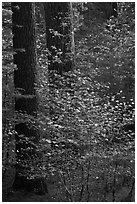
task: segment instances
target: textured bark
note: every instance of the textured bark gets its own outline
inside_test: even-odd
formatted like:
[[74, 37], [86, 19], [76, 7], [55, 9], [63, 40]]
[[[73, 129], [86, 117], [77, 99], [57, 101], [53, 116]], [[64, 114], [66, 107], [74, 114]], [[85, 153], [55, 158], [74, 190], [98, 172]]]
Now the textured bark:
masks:
[[[46, 26], [47, 47], [50, 53], [49, 58], [49, 70], [56, 70], [59, 72], [57, 73], [62, 73], [64, 71], [68, 71], [72, 69], [72, 65], [71, 46], [71, 28], [70, 11], [70, 7], [69, 3], [63, 2], [47, 2], [49, 3], [44, 3], [45, 14]], [[63, 63], [59, 63], [54, 59], [57, 54], [56, 50], [57, 51], [61, 51], [62, 53], [59, 58], [62, 62]]]
[[[26, 3], [14, 2], [12, 4], [12, 8], [13, 16], [12, 14], [13, 30], [13, 46], [15, 54], [14, 55], [14, 62], [17, 66], [17, 70], [15, 70], [14, 75], [14, 81], [15, 89], [20, 91], [21, 95], [16, 94], [15, 101], [15, 111], [28, 114], [31, 118], [36, 117], [37, 107], [37, 100], [35, 90], [35, 84], [36, 70], [35, 72], [36, 64], [35, 39], [35, 29], [33, 3]], [[24, 175], [29, 170], [32, 163], [37, 156], [35, 153], [35, 144], [39, 139], [39, 135], [37, 130], [33, 127], [28, 127], [25, 120], [15, 125], [16, 137], [15, 135], [16, 143], [16, 166], [17, 172], [15, 184], [17, 180], [18, 181], [21, 174]], [[33, 145], [29, 142], [24, 140], [25, 138], [29, 138]], [[24, 135], [22, 142], [20, 142], [20, 135]], [[23, 164], [27, 164], [28, 167], [23, 168]], [[21, 181], [19, 185], [25, 185]]]
[[[23, 95], [19, 98], [17, 94], [16, 96], [15, 101], [15, 111], [20, 111], [18, 112], [26, 113], [32, 116], [35, 116], [37, 109], [37, 103], [35, 91], [35, 68], [36, 64], [35, 45], [35, 32], [33, 15], [32, 8], [32, 3], [22, 3], [16, 2], [18, 3], [12, 3], [12, 9], [13, 13], [12, 17], [13, 23], [13, 44], [14, 50], [16, 53], [14, 55], [14, 62], [17, 66], [17, 70], [15, 70], [14, 75], [14, 81], [15, 89], [19, 90], [19, 92]], [[26, 137], [30, 137], [33, 136], [37, 140], [37, 136], [38, 136], [36, 132], [33, 128], [28, 128], [25, 122], [19, 124], [15, 126], [15, 130], [16, 130], [18, 134], [22, 134], [26, 136]], [[22, 156], [20, 148], [17, 145], [17, 149], [19, 153], [16, 155]]]
[[[51, 104], [50, 106], [49, 113], [53, 120], [56, 120], [55, 113], [56, 111], [54, 105], [53, 105], [55, 100], [54, 95], [55, 87], [57, 88], [61, 88], [60, 81], [54, 74], [54, 71], [58, 73], [59, 75], [63, 75], [63, 73], [72, 70], [73, 63], [74, 63], [73, 59], [72, 46], [72, 31], [71, 20], [70, 7], [70, 3], [64, 2], [47, 2], [49, 3], [44, 3], [45, 17], [46, 27], [46, 31], [47, 47], [49, 52], [48, 59], [48, 74], [50, 91], [49, 92]], [[67, 84], [68, 88], [71, 89], [71, 84]], [[70, 81], [69, 80], [66, 76], [66, 80]]]

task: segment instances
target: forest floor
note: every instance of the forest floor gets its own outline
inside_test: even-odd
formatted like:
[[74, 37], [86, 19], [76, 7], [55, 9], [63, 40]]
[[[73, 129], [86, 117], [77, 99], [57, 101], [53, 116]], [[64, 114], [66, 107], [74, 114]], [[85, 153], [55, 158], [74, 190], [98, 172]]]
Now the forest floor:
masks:
[[[118, 158], [117, 161], [100, 158], [93, 158], [91, 161], [91, 167], [90, 177], [88, 185], [90, 190], [88, 190], [90, 193], [88, 202], [112, 202], [115, 197], [115, 202], [119, 202], [123, 201], [127, 202], [127, 198], [131, 202], [135, 202], [135, 196], [134, 175], [134, 167], [135, 163], [131, 161], [129, 157]], [[51, 176], [47, 183], [48, 193], [44, 195], [39, 195], [32, 192], [28, 192], [24, 190], [20, 191], [12, 191], [8, 196], [5, 202], [66, 202], [70, 201], [66, 194], [64, 186], [60, 179], [58, 175]], [[71, 182], [66, 179], [68, 190], [72, 187], [73, 193], [74, 202], [78, 202], [80, 198], [81, 180], [81, 173], [80, 169], [75, 169], [72, 177]], [[86, 167], [85, 170], [85, 180], [84, 178], [85, 185], [82, 198], [80, 202], [87, 202], [88, 196], [87, 188], [86, 183]], [[115, 179], [115, 185], [113, 180], [114, 178], [113, 169], [110, 168], [115, 165], [116, 161], [118, 166], [117, 173]], [[132, 195], [129, 194], [133, 186]]]
[[[12, 192], [11, 196], [10, 194], [7, 200], [5, 201], [8, 202], [63, 202], [63, 198], [62, 196], [62, 200], [57, 200], [59, 199], [54, 197], [56, 197], [55, 194], [58, 192], [55, 192], [55, 188], [56, 187], [52, 187], [54, 188], [54, 191], [52, 191], [52, 195], [53, 194], [55, 195], [53, 196], [52, 196], [48, 194], [43, 195], [39, 195], [32, 193], [24, 191], [20, 191]], [[124, 195], [128, 195], [129, 191], [130, 191], [130, 187], [122, 187], [122, 188], [117, 195], [115, 202], [118, 202], [125, 198], [127, 197]], [[104, 202], [111, 202], [112, 200], [112, 194], [110, 193], [108, 193], [106, 197], [105, 201], [101, 201]], [[134, 202], [135, 200], [135, 195], [132, 195], [131, 200], [130, 202]], [[97, 202], [93, 200], [95, 199], [94, 198], [90, 198], [90, 201], [88, 202]], [[102, 195], [99, 195], [99, 192], [95, 192], [100, 196]], [[64, 194], [64, 200], [66, 200], [66, 199]], [[85, 200], [81, 201], [84, 202], [84, 201]], [[66, 202], [68, 201], [64, 201]]]

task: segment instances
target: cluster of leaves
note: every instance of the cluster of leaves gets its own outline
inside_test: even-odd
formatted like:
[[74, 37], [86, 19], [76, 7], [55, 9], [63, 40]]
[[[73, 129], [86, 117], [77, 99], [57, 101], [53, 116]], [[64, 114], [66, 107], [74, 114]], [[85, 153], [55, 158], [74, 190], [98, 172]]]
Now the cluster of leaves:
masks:
[[[122, 127], [128, 123], [134, 123], [134, 38], [133, 21], [127, 21], [127, 14], [131, 15], [128, 10], [129, 8], [134, 6], [131, 4], [122, 4], [119, 8], [125, 8], [125, 11], [119, 13], [119, 17], [115, 20], [113, 17], [102, 25], [94, 23], [93, 32], [90, 28], [86, 36], [83, 36], [80, 41], [76, 41], [76, 62], [77, 62], [75, 70], [61, 76], [54, 72], [54, 83], [50, 85], [50, 97], [48, 98], [44, 95], [46, 99], [42, 102], [44, 112], [40, 114], [42, 121], [41, 121], [43, 128], [47, 131], [48, 126], [52, 130], [48, 139], [57, 141], [70, 139], [77, 143], [83, 143], [88, 142], [88, 137], [95, 145], [100, 141], [107, 141], [116, 142], [123, 141], [123, 139], [128, 140], [128, 134], [123, 131]], [[129, 139], [134, 138], [134, 133], [129, 134]], [[132, 10], [132, 14], [134, 14], [133, 7]], [[129, 17], [133, 19], [133, 15]], [[50, 115], [48, 118], [46, 114]], [[45, 123], [47, 127], [44, 128]], [[45, 100], [48, 102], [45, 104]], [[123, 22], [125, 26], [123, 27]]]
[[[82, 164], [83, 166], [92, 157], [96, 156], [102, 159], [105, 158], [115, 157], [115, 155], [124, 155], [131, 150], [134, 150], [134, 67], [134, 3], [119, 3], [119, 12], [117, 20], [113, 17], [106, 22], [96, 21], [96, 17], [86, 29], [84, 16], [80, 12], [88, 10], [81, 5], [75, 6], [74, 12], [75, 16], [74, 20], [76, 51], [76, 67], [71, 71], [60, 75], [55, 72], [53, 74], [52, 83], [49, 84], [49, 97], [47, 97], [47, 90], [42, 89], [45, 94], [40, 96], [41, 100], [40, 104], [41, 110], [38, 115], [38, 121], [42, 134], [40, 149], [44, 152], [43, 160], [44, 164], [43, 169], [43, 174], [45, 174], [45, 168], [50, 170], [53, 173], [60, 170], [66, 172], [67, 169], [75, 169]], [[133, 162], [133, 155], [131, 155], [130, 161]], [[79, 16], [81, 20], [78, 22]], [[104, 166], [102, 171], [105, 171]]]
[[[121, 113], [121, 122], [125, 125], [126, 117], [129, 118], [129, 111], [130, 113], [130, 117], [133, 123], [134, 123], [131, 116], [134, 115], [134, 58], [135, 54], [134, 51], [135, 47], [134, 42], [134, 3], [128, 4], [120, 4], [119, 7], [120, 12], [119, 13], [118, 18], [113, 18], [113, 17], [102, 25], [100, 23], [92, 25], [92, 30], [90, 29], [86, 36], [82, 41], [78, 41], [77, 48], [77, 61], [79, 66], [86, 72], [90, 73], [93, 78], [93, 83], [96, 83], [96, 90], [106, 103], [106, 99], [115, 109]], [[122, 11], [124, 6], [124, 12]], [[88, 67], [86, 65], [88, 61]], [[127, 115], [124, 113], [127, 112]], [[124, 23], [124, 27], [122, 26]], [[126, 20], [131, 19], [133, 20]], [[103, 100], [102, 103], [103, 106]]]

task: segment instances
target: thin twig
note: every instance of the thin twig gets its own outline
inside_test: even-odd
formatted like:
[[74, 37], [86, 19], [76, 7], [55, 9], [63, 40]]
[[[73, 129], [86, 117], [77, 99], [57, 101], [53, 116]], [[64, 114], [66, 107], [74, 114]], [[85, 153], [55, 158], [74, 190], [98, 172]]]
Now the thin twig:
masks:
[[[73, 201], [71, 193], [67, 187], [65, 179], [61, 171], [59, 171], [59, 174], [62, 181], [64, 185], [66, 193], [66, 195], [70, 202], [74, 202]], [[63, 180], [63, 178], [64, 178], [64, 179]]]
[[90, 161], [89, 159], [88, 165], [88, 169], [87, 182], [87, 186], [86, 187], [88, 195], [87, 198], [87, 202], [89, 202], [90, 194], [89, 189], [89, 185], [90, 171]]
[[84, 169], [82, 165], [82, 179], [81, 184], [82, 182], [82, 187], [80, 193], [79, 203], [80, 202], [81, 202], [83, 194], [84, 188]]
[[115, 198], [116, 188], [115, 190], [116, 184], [116, 173], [118, 165], [117, 161], [118, 157], [118, 152], [117, 154], [116, 161], [114, 171], [113, 185], [112, 195], [113, 197], [112, 202], [116, 201], [115, 200]]
[[71, 187], [70, 186], [71, 189], [70, 190], [72, 198], [71, 196], [72, 199], [72, 202], [74, 202], [74, 199], [72, 186], [72, 179], [71, 178], [69, 169], [67, 169], [68, 178], [69, 178], [71, 185], [70, 183]]

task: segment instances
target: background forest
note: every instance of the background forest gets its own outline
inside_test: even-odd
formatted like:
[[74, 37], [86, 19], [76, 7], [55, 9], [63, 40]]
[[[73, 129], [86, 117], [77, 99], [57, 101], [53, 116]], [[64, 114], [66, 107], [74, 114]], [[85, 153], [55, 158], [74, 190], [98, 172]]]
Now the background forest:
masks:
[[14, 202], [126, 202], [133, 202], [135, 198], [135, 121], [135, 2], [120, 3], [102, 2], [73, 3], [63, 2], [34, 3], [30, 2], [3, 2], [2, 7], [2, 136], [2, 189], [3, 201]]

